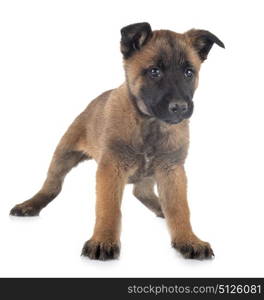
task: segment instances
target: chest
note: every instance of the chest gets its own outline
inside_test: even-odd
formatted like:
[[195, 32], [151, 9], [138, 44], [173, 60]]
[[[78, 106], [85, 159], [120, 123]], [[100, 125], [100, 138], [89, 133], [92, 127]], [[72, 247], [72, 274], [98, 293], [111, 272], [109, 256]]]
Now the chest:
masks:
[[129, 158], [134, 170], [134, 172], [129, 181], [133, 183], [137, 182], [143, 177], [153, 176], [156, 168], [168, 168], [184, 160], [186, 156], [188, 147], [186, 141], [186, 137], [184, 132], [173, 130], [168, 130], [167, 128], [163, 128], [158, 122], [150, 122], [149, 124], [145, 124], [140, 128], [139, 132], [133, 134], [131, 139], [127, 146], [130, 150]]

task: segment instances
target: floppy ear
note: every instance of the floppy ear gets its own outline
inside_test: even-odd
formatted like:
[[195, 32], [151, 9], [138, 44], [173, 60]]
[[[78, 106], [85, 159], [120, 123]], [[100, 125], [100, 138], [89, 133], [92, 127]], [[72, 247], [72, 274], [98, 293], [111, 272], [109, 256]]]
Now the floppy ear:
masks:
[[190, 39], [192, 45], [199, 55], [202, 62], [206, 59], [207, 59], [207, 56], [213, 45], [215, 43], [219, 46], [223, 48], [225, 48], [225, 47], [222, 41], [213, 34], [211, 32], [204, 30], [200, 30], [192, 29], [188, 31], [187, 30], [186, 34]]
[[129, 58], [134, 52], [140, 50], [141, 48], [148, 40], [152, 35], [152, 31], [150, 26], [148, 23], [144, 22], [145, 23], [138, 23], [129, 25], [121, 29], [121, 51], [125, 59]]

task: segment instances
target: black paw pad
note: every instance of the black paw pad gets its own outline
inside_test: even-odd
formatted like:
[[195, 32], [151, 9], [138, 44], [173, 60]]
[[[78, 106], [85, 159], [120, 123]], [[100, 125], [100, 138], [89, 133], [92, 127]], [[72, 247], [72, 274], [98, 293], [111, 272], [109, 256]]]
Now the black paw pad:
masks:
[[90, 240], [85, 243], [85, 244], [82, 250], [82, 256], [86, 256], [90, 258], [90, 259], [99, 260], [107, 260], [116, 259], [119, 257], [120, 251], [120, 246], [117, 244], [106, 242], [99, 242], [91, 240]]
[[32, 206], [25, 206], [21, 204], [20, 205], [16, 205], [15, 207], [11, 209], [10, 214], [10, 215], [15, 216], [38, 216], [40, 211]]
[[185, 258], [190, 259], [200, 259], [198, 260], [206, 259], [210, 259], [214, 257], [214, 253], [209, 244], [208, 243], [198, 242], [196, 243], [189, 243], [177, 245], [178, 244], [173, 243], [173, 247], [180, 251], [180, 252]]

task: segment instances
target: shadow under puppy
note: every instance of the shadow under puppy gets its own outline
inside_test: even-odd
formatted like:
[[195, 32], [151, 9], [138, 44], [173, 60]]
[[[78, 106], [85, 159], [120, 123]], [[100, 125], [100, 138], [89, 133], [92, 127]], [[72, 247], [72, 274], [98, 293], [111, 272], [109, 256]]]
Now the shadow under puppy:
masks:
[[[48, 171], [47, 177], [40, 191], [29, 200], [15, 206], [10, 213], [16, 216], [34, 216], [60, 193], [64, 178], [69, 171], [80, 162], [89, 159], [95, 159], [98, 164], [96, 176], [96, 222], [93, 235], [84, 245], [82, 254], [91, 258], [103, 260], [117, 258], [120, 251], [121, 200], [125, 184], [130, 183], [134, 184], [134, 195], [146, 206], [158, 216], [165, 217], [171, 234], [172, 245], [187, 258], [203, 259], [213, 257], [213, 252], [209, 243], [202, 241], [193, 233], [190, 222], [190, 215], [187, 202], [186, 179], [184, 164], [187, 154], [189, 139], [188, 119], [193, 113], [193, 95], [198, 83], [198, 76], [201, 64], [206, 58], [214, 42], [221, 47], [225, 45], [214, 35], [208, 31], [191, 29], [182, 35], [168, 30], [152, 31], [149, 23], [138, 23], [124, 27], [121, 31], [121, 51], [123, 55], [126, 80], [120, 87], [104, 93], [91, 102], [88, 106], [75, 120], [64, 135], [56, 149]], [[154, 184], [157, 184], [159, 197], [154, 194]]]

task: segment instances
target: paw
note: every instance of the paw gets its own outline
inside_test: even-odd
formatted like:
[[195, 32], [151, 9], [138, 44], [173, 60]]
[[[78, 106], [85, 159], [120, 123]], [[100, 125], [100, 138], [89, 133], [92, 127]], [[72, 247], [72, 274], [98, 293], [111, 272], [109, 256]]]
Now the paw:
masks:
[[10, 214], [10, 215], [15, 216], [38, 216], [40, 211], [36, 208], [34, 206], [27, 204], [23, 204], [23, 203], [15, 206], [15, 207], [11, 209]]
[[91, 239], [86, 242], [82, 250], [82, 256], [86, 256], [90, 258], [90, 259], [99, 260], [105, 260], [116, 259], [119, 257], [120, 251], [120, 247], [119, 243], [104, 242], [96, 241], [95, 241]]
[[214, 253], [209, 243], [198, 240], [198, 241], [183, 242], [179, 243], [174, 242], [173, 241], [172, 246], [180, 252], [185, 258], [190, 259], [196, 259], [201, 260], [206, 259], [210, 259], [214, 257]]

